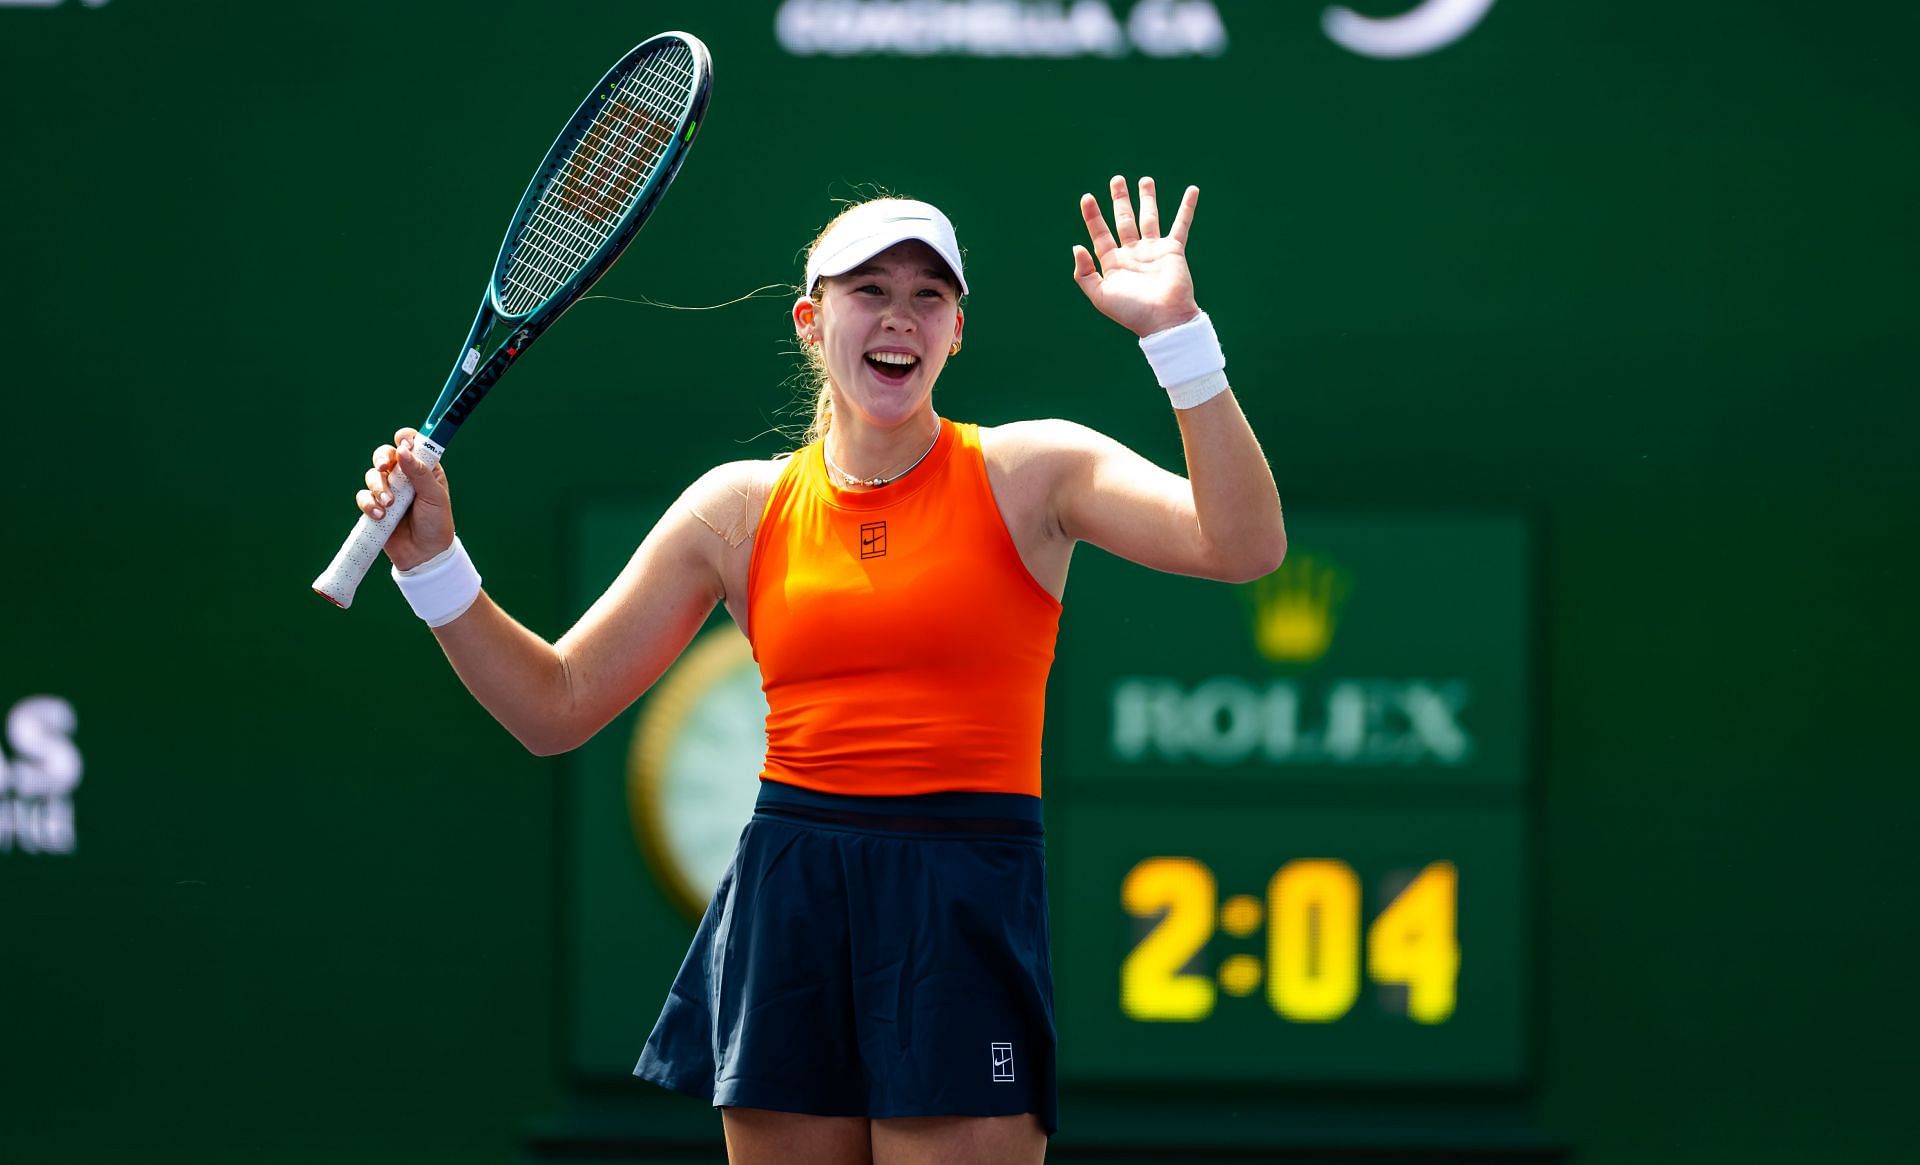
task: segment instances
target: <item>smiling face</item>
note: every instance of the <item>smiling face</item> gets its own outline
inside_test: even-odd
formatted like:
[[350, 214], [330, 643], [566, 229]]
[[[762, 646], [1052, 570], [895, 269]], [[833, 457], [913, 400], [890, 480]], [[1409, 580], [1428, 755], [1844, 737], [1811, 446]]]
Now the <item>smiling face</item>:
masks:
[[882, 428], [895, 428], [927, 407], [932, 388], [963, 328], [964, 316], [958, 306], [958, 289], [947, 266], [929, 245], [909, 240], [889, 248], [844, 274], [823, 279], [818, 301], [802, 297], [792, 309], [796, 331], [803, 343], [818, 344], [831, 382], [836, 416], [845, 420], [851, 414]]

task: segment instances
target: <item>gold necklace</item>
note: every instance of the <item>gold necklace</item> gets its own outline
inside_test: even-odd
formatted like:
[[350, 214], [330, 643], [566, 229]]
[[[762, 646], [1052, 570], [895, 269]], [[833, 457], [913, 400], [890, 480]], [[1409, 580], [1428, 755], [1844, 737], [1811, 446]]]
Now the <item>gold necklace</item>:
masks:
[[824, 437], [821, 444], [823, 461], [832, 474], [840, 478], [845, 485], [879, 488], [898, 480], [918, 466], [930, 454], [937, 443], [940, 435], [940, 427], [937, 416], [933, 438], [923, 452], [903, 468], [892, 474], [863, 479], [854, 476], [837, 466], [827, 454]]
[[824, 439], [822, 443], [822, 458], [828, 469], [846, 485], [879, 488], [898, 480], [916, 468], [932, 451], [938, 441], [940, 431], [937, 425], [932, 439], [924, 451], [896, 472], [869, 478], [859, 478], [838, 467], [827, 454]]

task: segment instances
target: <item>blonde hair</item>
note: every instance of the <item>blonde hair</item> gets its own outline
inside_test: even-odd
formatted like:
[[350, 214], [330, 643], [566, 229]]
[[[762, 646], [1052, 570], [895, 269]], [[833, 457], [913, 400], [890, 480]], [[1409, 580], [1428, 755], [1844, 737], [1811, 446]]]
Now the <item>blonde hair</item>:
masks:
[[[805, 411], [811, 419], [800, 438], [802, 446], [823, 440], [831, 425], [831, 408], [830, 375], [820, 345], [801, 343], [800, 354], [805, 366], [801, 371], [802, 391], [808, 403], [795, 411]], [[839, 212], [821, 228], [805, 249], [803, 267], [834, 227], [850, 212], [870, 203], [898, 200], [900, 196], [875, 186], [875, 193], [863, 199], [848, 200]], [[803, 284], [795, 287], [795, 296], [806, 295], [816, 305], [816, 316], [823, 300], [826, 283], [824, 279], [809, 293]]]

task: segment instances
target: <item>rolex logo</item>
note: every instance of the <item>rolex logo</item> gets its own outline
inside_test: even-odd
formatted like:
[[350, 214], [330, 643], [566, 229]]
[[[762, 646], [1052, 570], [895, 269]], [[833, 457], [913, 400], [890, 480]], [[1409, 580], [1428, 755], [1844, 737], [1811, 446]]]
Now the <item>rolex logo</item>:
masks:
[[1328, 651], [1338, 622], [1338, 613], [1350, 590], [1350, 577], [1325, 558], [1297, 552], [1289, 555], [1278, 570], [1247, 585], [1254, 605], [1254, 641], [1261, 655], [1274, 663], [1312, 663]]

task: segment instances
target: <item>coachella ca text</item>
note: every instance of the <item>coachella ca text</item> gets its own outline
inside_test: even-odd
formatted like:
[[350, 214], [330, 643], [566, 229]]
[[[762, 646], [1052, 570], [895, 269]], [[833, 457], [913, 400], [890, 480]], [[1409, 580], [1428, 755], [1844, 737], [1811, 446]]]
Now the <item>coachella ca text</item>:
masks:
[[[1223, 55], [1228, 49], [1228, 27], [1213, 0], [1135, 0], [1130, 5], [1101, 0], [783, 0], [775, 16], [775, 35], [782, 48], [796, 56], [884, 55], [1007, 58], [1120, 57], [1133, 53], [1162, 58]], [[1320, 25], [1328, 39], [1357, 55], [1381, 59], [1411, 58], [1433, 53], [1465, 37], [1483, 20], [1494, 0], [1411, 0], [1406, 11], [1386, 16], [1366, 16], [1338, 3], [1322, 8]]]

